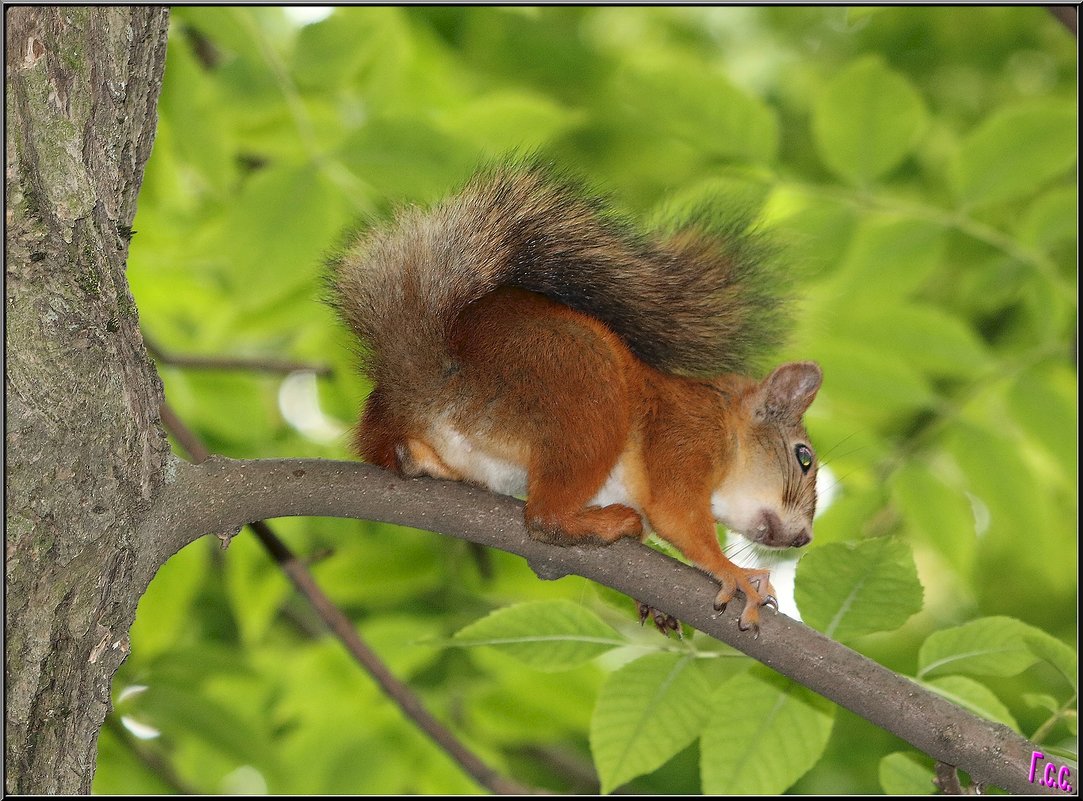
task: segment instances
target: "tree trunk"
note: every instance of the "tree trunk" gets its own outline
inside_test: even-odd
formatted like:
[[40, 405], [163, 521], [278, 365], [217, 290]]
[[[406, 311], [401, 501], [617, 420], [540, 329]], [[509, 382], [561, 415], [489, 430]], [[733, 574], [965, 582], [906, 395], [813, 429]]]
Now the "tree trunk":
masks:
[[164, 7], [16, 7], [7, 11], [7, 91], [6, 436], [6, 790], [18, 793], [87, 793], [91, 788], [98, 733], [110, 704], [110, 681], [128, 649], [127, 638], [138, 601], [158, 565], [141, 548], [142, 525], [172, 457], [158, 421], [162, 385], [145, 352], [124, 270], [136, 198], [153, 139], [164, 62], [168, 16]]

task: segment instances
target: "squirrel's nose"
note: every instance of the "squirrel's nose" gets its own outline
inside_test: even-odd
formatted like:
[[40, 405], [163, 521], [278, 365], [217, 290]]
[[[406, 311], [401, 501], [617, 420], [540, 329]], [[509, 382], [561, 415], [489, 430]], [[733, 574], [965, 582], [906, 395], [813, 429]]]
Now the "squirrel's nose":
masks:
[[801, 531], [793, 540], [791, 543], [791, 547], [801, 547], [807, 545], [812, 539], [811, 534], [807, 528]]

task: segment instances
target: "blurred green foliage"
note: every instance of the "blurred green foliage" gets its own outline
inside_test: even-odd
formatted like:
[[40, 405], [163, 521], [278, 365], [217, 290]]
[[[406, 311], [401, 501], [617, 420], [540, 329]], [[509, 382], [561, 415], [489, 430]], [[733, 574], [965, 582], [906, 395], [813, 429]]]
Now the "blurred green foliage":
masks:
[[[721, 192], [761, 208], [761, 224], [786, 243], [803, 299], [783, 358], [819, 359], [826, 381], [806, 423], [837, 485], [796, 581], [804, 618], [883, 663], [1051, 747], [1074, 750], [1077, 601], [1077, 183], [1076, 42], [1042, 7], [341, 8], [307, 25], [280, 8], [179, 7], [173, 10], [157, 137], [140, 198], [128, 273], [146, 333], [168, 352], [297, 359], [333, 365], [335, 378], [317, 383], [323, 428], [307, 428], [282, 411], [289, 393], [312, 402], [313, 385], [260, 373], [161, 368], [168, 400], [214, 451], [233, 457], [348, 456], [345, 433], [369, 387], [355, 374], [350, 342], [319, 298], [321, 259], [353, 221], [404, 203], [432, 201], [463, 180], [477, 163], [513, 150], [532, 150], [586, 175], [631, 213], [650, 215], [673, 199]], [[522, 781], [562, 790], [621, 787], [640, 792], [920, 792], [930, 790], [931, 762], [898, 740], [713, 642], [690, 634], [680, 646], [637, 627], [627, 603], [581, 579], [540, 582], [518, 558], [495, 552], [485, 578], [466, 544], [436, 535], [353, 521], [290, 519], [273, 524], [401, 678], [486, 761]], [[249, 535], [222, 552], [210, 541], [195, 542], [164, 566], [140, 606], [129, 657], [114, 682], [115, 711], [100, 740], [97, 792], [454, 793], [478, 789], [390, 703], [326, 633]], [[524, 601], [539, 631], [613, 631], [604, 656], [449, 646], [453, 633], [499, 607]], [[513, 639], [523, 632], [523, 614], [484, 623]]]

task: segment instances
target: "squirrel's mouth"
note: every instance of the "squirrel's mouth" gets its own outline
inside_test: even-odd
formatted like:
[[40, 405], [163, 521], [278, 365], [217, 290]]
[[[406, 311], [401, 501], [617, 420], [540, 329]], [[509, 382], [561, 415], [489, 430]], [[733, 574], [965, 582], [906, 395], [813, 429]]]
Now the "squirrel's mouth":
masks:
[[808, 544], [812, 538], [810, 527], [802, 523], [786, 526], [775, 512], [764, 509], [758, 516], [753, 524], [748, 529], [738, 532], [749, 540], [769, 548], [776, 548], [801, 547]]

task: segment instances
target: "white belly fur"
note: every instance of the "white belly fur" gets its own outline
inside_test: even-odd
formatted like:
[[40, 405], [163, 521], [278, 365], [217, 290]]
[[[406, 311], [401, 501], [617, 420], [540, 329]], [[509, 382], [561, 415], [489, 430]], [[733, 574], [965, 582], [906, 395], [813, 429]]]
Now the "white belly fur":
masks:
[[[510, 449], [502, 449], [478, 436], [467, 436], [447, 422], [440, 422], [432, 428], [429, 435], [430, 443], [447, 466], [468, 480], [501, 494], [516, 496], [525, 496], [527, 488], [526, 458], [521, 462], [515, 458]], [[602, 487], [586, 506], [601, 506], [621, 503], [641, 512], [639, 504], [635, 502], [626, 482], [625, 470], [621, 461], [617, 461]]]
[[605, 483], [596, 495], [588, 502], [588, 506], [597, 506], [602, 507], [614, 504], [620, 504], [631, 507], [637, 511], [643, 512], [635, 501], [627, 485], [623, 459], [614, 466]]
[[430, 431], [430, 442], [444, 463], [467, 480], [484, 486], [494, 492], [507, 495], [520, 496], [525, 495], [527, 474], [526, 466], [512, 459], [496, 455], [497, 448], [478, 437], [468, 437], [447, 423], [439, 423]]

